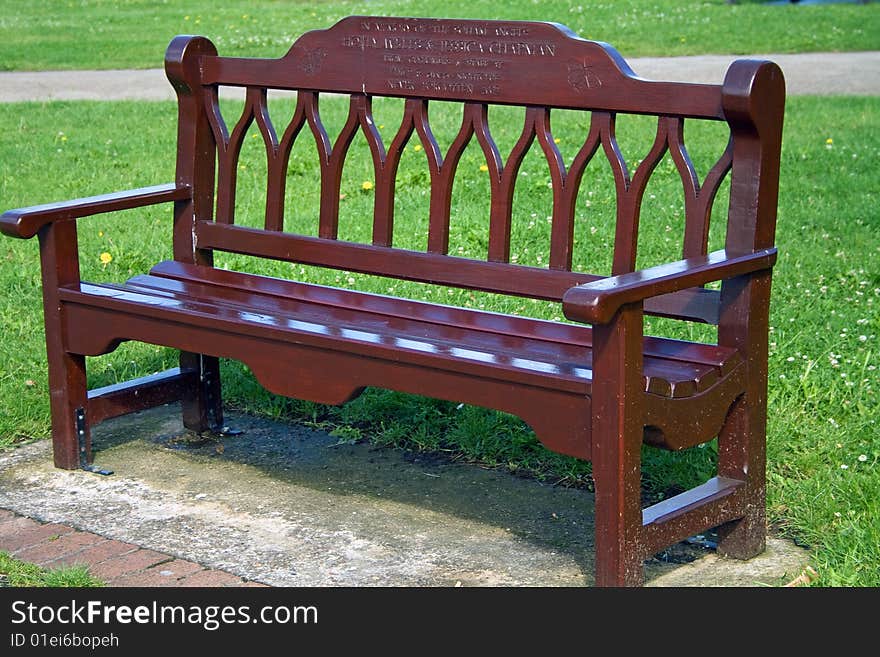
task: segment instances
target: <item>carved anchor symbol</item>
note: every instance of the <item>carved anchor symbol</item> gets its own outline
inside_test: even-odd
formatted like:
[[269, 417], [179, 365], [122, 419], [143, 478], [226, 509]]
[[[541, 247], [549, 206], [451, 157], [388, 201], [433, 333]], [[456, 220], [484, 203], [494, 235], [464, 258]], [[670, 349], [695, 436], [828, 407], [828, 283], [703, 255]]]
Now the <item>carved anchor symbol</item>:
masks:
[[572, 61], [568, 63], [568, 82], [575, 91], [582, 93], [588, 89], [602, 86], [602, 81], [592, 70], [592, 66], [582, 62]]

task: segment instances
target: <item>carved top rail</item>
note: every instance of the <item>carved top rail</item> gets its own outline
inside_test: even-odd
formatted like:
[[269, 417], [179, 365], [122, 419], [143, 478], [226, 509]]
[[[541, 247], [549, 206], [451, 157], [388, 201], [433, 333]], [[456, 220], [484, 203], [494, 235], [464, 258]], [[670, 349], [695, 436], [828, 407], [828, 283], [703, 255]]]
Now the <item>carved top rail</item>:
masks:
[[563, 25], [542, 22], [359, 17], [344, 18], [329, 29], [309, 32], [299, 38], [284, 57], [274, 60], [215, 57], [204, 61], [203, 84], [248, 85], [287, 89], [304, 89], [377, 95], [417, 96], [432, 99], [580, 108], [602, 108], [610, 111], [722, 118], [719, 87], [711, 85], [697, 85], [639, 80], [620, 55], [607, 44], [581, 39]]

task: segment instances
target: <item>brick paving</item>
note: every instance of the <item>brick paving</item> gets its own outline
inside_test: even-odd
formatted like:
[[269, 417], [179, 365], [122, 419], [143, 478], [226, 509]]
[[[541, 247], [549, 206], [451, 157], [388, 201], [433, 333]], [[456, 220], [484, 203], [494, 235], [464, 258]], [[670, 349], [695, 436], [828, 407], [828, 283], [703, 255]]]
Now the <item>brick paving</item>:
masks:
[[0, 551], [8, 552], [17, 559], [51, 569], [62, 566], [86, 565], [92, 575], [112, 587], [264, 587], [261, 583], [247, 580], [233, 574], [159, 552], [55, 523], [45, 523], [19, 515], [7, 509], [0, 509]]

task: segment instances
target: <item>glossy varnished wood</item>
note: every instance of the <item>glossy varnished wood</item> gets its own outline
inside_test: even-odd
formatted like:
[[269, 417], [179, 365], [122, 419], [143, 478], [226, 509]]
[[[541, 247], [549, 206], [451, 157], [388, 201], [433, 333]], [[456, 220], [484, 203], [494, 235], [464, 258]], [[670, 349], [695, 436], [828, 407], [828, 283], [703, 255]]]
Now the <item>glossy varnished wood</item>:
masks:
[[9, 236], [28, 239], [36, 235], [41, 228], [51, 223], [73, 220], [92, 215], [124, 210], [173, 201], [186, 201], [192, 196], [190, 186], [183, 184], [165, 184], [109, 194], [101, 195], [7, 211], [0, 216], [0, 231]]
[[181, 372], [179, 367], [167, 371], [142, 377], [136, 379], [91, 390], [88, 393], [88, 416], [90, 423], [95, 424], [114, 417], [180, 400], [186, 390], [197, 386], [194, 373]]
[[[180, 398], [185, 426], [199, 432], [223, 429], [219, 358], [242, 360], [269, 391], [324, 403], [342, 404], [370, 385], [495, 408], [524, 418], [547, 448], [594, 462], [597, 585], [640, 585], [644, 559], [674, 542], [717, 525], [720, 552], [745, 559], [763, 550], [765, 530], [765, 435], [770, 273], [776, 259], [775, 230], [784, 92], [782, 73], [772, 62], [737, 60], [719, 85], [640, 80], [610, 45], [579, 38], [562, 25], [534, 22], [364, 17], [347, 17], [330, 28], [306, 33], [279, 59], [223, 58], [205, 37], [177, 36], [166, 51], [165, 69], [179, 100], [175, 183], [10, 211], [0, 216], [0, 232], [23, 239], [39, 234], [55, 462], [61, 468], [78, 468], [90, 459], [90, 426], [104, 419]], [[570, 322], [548, 322], [214, 268], [216, 251], [543, 300], [558, 307]], [[123, 282], [96, 284], [79, 280], [76, 219], [159, 203], [170, 204], [173, 258]], [[616, 222], [610, 272], [573, 271], [576, 207], [588, 165], [608, 166], [613, 178]], [[692, 448], [718, 437], [718, 473], [709, 482], [645, 509], [640, 505], [643, 442], [675, 451]], [[536, 149], [551, 183], [546, 267], [519, 266], [510, 255], [516, 190], [522, 163]], [[659, 266], [637, 270], [642, 202], [656, 168], [667, 157], [681, 182], [683, 237]], [[459, 164], [469, 146], [485, 162], [491, 206], [485, 224], [485, 251], [478, 260], [450, 255], [452, 193]], [[180, 349], [180, 367], [160, 374], [87, 392], [85, 358], [110, 352], [127, 339]], [[428, 173], [425, 250], [400, 249], [395, 238], [396, 183], [402, 153], [411, 145], [420, 145]], [[369, 153], [374, 182], [369, 244], [339, 240], [340, 185], [351, 146], [361, 135]], [[285, 229], [288, 169], [298, 139], [317, 150], [319, 205], [312, 234], [297, 234]], [[245, 135], [256, 133], [266, 148], [265, 212], [259, 229], [236, 224], [237, 178]], [[684, 140], [687, 126], [698, 119], [726, 126], [730, 138], [701, 180]], [[716, 345], [642, 335], [645, 314], [718, 325]], [[621, 114], [651, 115], [655, 130], [636, 160], [627, 161], [616, 139]], [[559, 109], [584, 111], [587, 125], [569, 160], [561, 156], [552, 127]], [[493, 138], [490, 108], [498, 104], [525, 108], [518, 137], [507, 152]], [[430, 124], [435, 101], [458, 103], [461, 120], [449, 145], [441, 148]], [[374, 97], [403, 98], [402, 118], [385, 144], [373, 116]], [[713, 203], [730, 179], [724, 248], [708, 252]], [[321, 98], [326, 94], [344, 94], [349, 110], [341, 130], [331, 138], [321, 116]], [[268, 97], [276, 89], [296, 91], [294, 113], [282, 125], [270, 113]], [[245, 100], [239, 115], [225, 118], [218, 98], [225, 85], [243, 88]]]

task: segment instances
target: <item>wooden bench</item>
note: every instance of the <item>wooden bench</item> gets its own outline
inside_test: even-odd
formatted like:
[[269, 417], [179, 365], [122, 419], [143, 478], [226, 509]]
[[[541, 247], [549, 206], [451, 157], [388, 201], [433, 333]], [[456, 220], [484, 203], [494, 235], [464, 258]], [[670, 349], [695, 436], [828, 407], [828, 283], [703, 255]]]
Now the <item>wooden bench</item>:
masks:
[[[164, 66], [180, 101], [175, 183], [6, 212], [0, 220], [4, 234], [40, 240], [55, 465], [62, 468], [90, 467], [90, 427], [111, 417], [180, 399], [185, 427], [201, 432], [223, 427], [218, 358], [242, 360], [262, 385], [273, 393], [337, 405], [374, 386], [498, 409], [522, 417], [548, 449], [592, 461], [595, 489], [596, 584], [637, 585], [643, 582], [643, 561], [655, 552], [700, 532], [718, 526], [718, 552], [745, 559], [763, 551], [765, 538], [765, 443], [768, 317], [785, 86], [778, 66], [766, 61], [736, 60], [720, 85], [639, 80], [611, 46], [578, 38], [564, 27], [550, 23], [350, 17], [328, 29], [306, 33], [278, 60], [221, 57], [205, 37], [178, 36], [169, 45]], [[212, 266], [216, 251], [529, 298], [560, 304], [567, 321], [545, 321], [274, 278]], [[82, 282], [78, 264], [77, 218], [159, 203], [173, 205], [173, 258], [122, 284]], [[608, 161], [617, 192], [612, 271], [603, 274], [572, 271], [575, 208], [584, 169], [594, 156]], [[642, 196], [654, 169], [668, 152], [682, 181], [684, 239], [663, 265], [635, 270]], [[552, 186], [552, 222], [544, 267], [511, 262], [511, 227], [524, 219], [511, 210], [518, 168], [535, 141], [546, 161]], [[450, 254], [451, 196], [458, 162], [472, 138], [485, 156], [492, 194], [484, 260]], [[642, 442], [681, 451], [718, 438], [718, 474], [702, 485], [642, 510], [640, 501]], [[360, 132], [367, 139], [375, 174], [371, 244], [338, 239], [340, 183], [349, 145]], [[85, 357], [106, 354], [128, 339], [180, 349], [180, 367], [166, 373], [87, 392]], [[420, 144], [427, 165], [427, 250], [394, 247], [395, 179], [406, 144]], [[292, 145], [297, 138], [315, 142], [320, 159], [320, 203], [315, 236], [285, 230], [285, 186]], [[265, 226], [235, 224], [237, 162], [245, 133], [256, 124], [266, 149]], [[729, 129], [730, 142], [701, 184], [684, 145], [683, 125], [706, 120]], [[615, 139], [615, 118], [627, 114], [656, 116], [656, 137], [631, 176]], [[642, 335], [644, 314], [717, 325], [717, 343], [690, 342]], [[590, 125], [572, 162], [563, 162], [549, 120], [556, 109], [587, 111]], [[498, 104], [525, 107], [525, 126], [509, 156], [503, 159], [490, 132], [487, 107]], [[464, 111], [460, 131], [444, 154], [433, 134], [427, 109], [436, 101], [458, 102]], [[405, 98], [402, 123], [386, 147], [372, 117], [372, 98]], [[348, 94], [351, 110], [335, 142], [324, 128], [317, 101], [323, 94]], [[729, 205], [723, 249], [707, 252], [711, 205], [729, 173]], [[297, 91], [292, 121], [277, 131], [267, 110], [267, 90]], [[221, 84], [245, 91], [244, 113], [230, 131], [223, 121], [217, 94]]]

